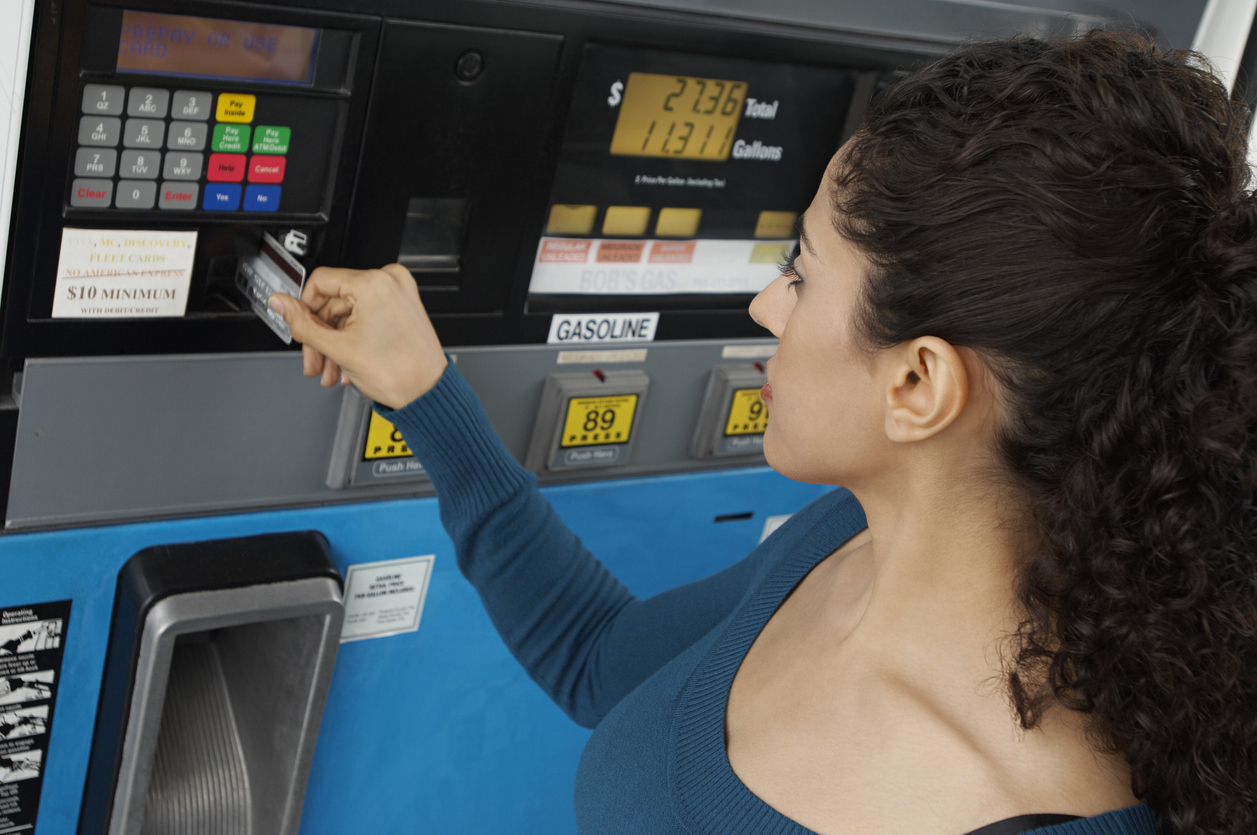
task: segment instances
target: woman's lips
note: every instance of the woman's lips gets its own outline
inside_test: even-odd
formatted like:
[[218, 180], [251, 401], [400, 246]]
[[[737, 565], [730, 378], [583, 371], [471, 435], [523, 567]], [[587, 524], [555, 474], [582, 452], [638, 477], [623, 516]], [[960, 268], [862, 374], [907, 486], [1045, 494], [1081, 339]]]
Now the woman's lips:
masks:
[[765, 383], [761, 389], [760, 396], [763, 401], [768, 402], [772, 400], [772, 391], [770, 383]]

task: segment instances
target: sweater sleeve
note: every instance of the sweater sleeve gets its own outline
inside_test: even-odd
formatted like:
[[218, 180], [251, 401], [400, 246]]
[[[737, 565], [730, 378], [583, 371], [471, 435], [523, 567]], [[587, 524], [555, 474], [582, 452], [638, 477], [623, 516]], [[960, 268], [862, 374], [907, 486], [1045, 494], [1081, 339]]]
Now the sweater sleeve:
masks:
[[460, 570], [476, 588], [497, 631], [528, 673], [566, 713], [583, 726], [592, 727], [624, 696], [725, 618], [742, 598], [757, 567], [746, 559], [717, 575], [640, 601], [581, 544], [537, 489], [534, 476], [517, 463], [498, 438], [468, 384], [452, 363], [433, 390], [394, 412], [377, 405], [376, 409], [397, 427], [436, 485], [442, 523], [453, 541]]

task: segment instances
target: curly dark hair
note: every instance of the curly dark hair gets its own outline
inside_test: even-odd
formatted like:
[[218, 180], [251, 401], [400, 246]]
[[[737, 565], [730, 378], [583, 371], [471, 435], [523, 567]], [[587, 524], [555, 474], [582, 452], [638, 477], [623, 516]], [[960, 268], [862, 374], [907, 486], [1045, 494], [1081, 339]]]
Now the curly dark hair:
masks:
[[1257, 475], [1257, 201], [1248, 190], [1247, 131], [1250, 117], [1194, 52], [1161, 50], [1137, 35], [1095, 31], [1079, 38], [971, 43], [892, 84], [875, 99], [835, 173], [834, 222], [872, 263], [857, 317], [859, 332], [875, 348], [930, 334], [979, 352], [999, 382], [1005, 411], [997, 441], [1008, 479], [1027, 510], [1029, 534], [1017, 581], [1024, 619], [1007, 655], [1008, 692], [1024, 727], [1033, 728], [1056, 705], [1088, 715], [1094, 743], [1130, 762], [1134, 792], [1152, 806], [1163, 834], [1250, 835], [1257, 831], [1257, 548], [1253, 496]]

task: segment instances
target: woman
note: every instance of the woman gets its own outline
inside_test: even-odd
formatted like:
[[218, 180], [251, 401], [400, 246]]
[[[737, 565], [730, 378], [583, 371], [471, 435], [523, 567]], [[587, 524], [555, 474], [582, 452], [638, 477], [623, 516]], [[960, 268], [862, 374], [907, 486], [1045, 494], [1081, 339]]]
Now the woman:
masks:
[[577, 815], [582, 832], [919, 833], [1005, 835], [1017, 832], [1248, 835], [1257, 830], [1257, 576], [1251, 497], [1257, 472], [1257, 214], [1244, 153], [1248, 115], [1191, 53], [1163, 53], [1133, 36], [1095, 32], [1077, 40], [971, 43], [896, 83], [872, 103], [861, 130], [836, 156], [800, 226], [801, 242], [782, 275], [753, 301], [751, 315], [781, 339], [764, 393], [773, 417], [763, 446], [770, 465], [791, 478], [843, 486], [794, 517], [744, 561], [713, 577], [644, 601], [636, 600], [579, 546], [493, 435], [469, 389], [445, 359], [406, 270], [317, 270], [300, 302], [274, 297], [303, 349], [306, 374], [351, 381], [379, 403], [432, 474], [463, 571], [477, 587], [504, 639], [538, 682], [576, 719], [595, 728], [578, 772]]

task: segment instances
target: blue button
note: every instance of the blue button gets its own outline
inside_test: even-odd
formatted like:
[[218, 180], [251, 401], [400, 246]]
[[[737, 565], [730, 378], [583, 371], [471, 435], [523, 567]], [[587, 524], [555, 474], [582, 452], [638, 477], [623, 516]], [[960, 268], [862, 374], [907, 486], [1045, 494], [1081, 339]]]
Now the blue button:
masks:
[[208, 183], [206, 187], [201, 208], [212, 211], [234, 211], [239, 207], [241, 196], [241, 186], [237, 184], [230, 184]]
[[244, 211], [252, 211], [273, 212], [278, 210], [281, 192], [281, 186], [275, 185], [261, 185], [253, 184], [246, 187], [244, 198]]

